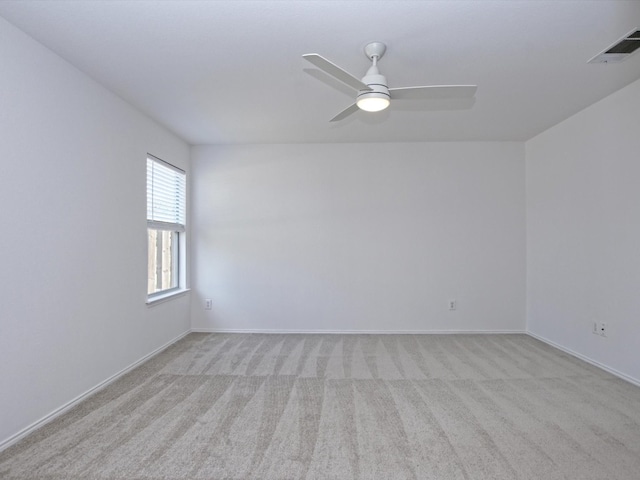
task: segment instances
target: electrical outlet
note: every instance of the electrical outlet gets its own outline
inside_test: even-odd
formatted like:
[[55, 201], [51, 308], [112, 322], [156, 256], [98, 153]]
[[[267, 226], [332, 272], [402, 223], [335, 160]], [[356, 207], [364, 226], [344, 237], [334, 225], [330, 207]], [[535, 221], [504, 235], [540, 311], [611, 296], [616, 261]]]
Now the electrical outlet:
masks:
[[605, 322], [601, 322], [599, 325], [599, 333], [602, 337], [606, 337], [607, 329], [607, 325]]
[[212, 300], [210, 299], [205, 299], [205, 310], [211, 310], [212, 308]]
[[450, 299], [448, 303], [448, 308], [451, 312], [452, 311], [456, 310], [457, 306], [457, 301], [454, 299]]

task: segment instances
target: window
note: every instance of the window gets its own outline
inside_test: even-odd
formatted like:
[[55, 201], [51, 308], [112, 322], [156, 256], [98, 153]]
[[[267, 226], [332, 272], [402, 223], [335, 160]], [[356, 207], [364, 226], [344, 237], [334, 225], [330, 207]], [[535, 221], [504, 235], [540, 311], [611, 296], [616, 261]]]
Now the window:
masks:
[[149, 299], [184, 287], [184, 255], [186, 215], [186, 177], [185, 172], [161, 160], [149, 155], [147, 159], [147, 218], [148, 240], [148, 270], [147, 293]]

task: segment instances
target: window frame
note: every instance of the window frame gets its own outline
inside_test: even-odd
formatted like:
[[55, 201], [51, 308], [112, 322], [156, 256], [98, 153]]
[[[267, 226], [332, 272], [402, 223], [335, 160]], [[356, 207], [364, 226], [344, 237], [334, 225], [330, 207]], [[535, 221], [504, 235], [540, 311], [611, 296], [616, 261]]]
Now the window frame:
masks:
[[[187, 200], [187, 175], [186, 171], [151, 154], [147, 154], [147, 260], [147, 286], [146, 290], [147, 304], [151, 305], [182, 294], [188, 291], [186, 280], [186, 262], [187, 210], [186, 206]], [[182, 218], [183, 223], [172, 223], [155, 219], [149, 217], [154, 217], [153, 208], [149, 208], [149, 198], [155, 198], [149, 191], [154, 189], [149, 183], [149, 162], [153, 162], [176, 172], [183, 177], [183, 190], [179, 200], [181, 211], [177, 216]], [[171, 250], [171, 256], [172, 262], [175, 266], [175, 276], [176, 286], [149, 293], [149, 246], [149, 230], [167, 231], [175, 233], [177, 241], [172, 243]]]

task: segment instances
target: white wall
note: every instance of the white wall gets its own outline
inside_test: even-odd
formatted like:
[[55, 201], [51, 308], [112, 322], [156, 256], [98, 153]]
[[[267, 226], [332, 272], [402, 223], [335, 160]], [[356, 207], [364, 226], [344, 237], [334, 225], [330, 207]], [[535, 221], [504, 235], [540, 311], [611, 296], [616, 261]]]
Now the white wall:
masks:
[[189, 329], [190, 300], [186, 297], [151, 308], [146, 307], [146, 226], [145, 167], [147, 151], [188, 169], [189, 153], [188, 145], [0, 18], [0, 223], [2, 230], [0, 245], [0, 445], [18, 432]]
[[[192, 296], [192, 328], [204, 330], [455, 331], [525, 331], [525, 230], [524, 145], [520, 143], [470, 143], [424, 143], [212, 146], [192, 147], [193, 186], [193, 277], [197, 290]], [[457, 298], [458, 310], [450, 313], [447, 308], [449, 298]], [[205, 312], [203, 298], [213, 298], [213, 309]]]
[[[640, 119], [640, 80], [632, 84], [577, 114], [526, 143], [527, 187], [527, 305], [528, 328], [531, 332], [640, 382]], [[607, 322], [607, 339], [592, 334], [593, 322]]]

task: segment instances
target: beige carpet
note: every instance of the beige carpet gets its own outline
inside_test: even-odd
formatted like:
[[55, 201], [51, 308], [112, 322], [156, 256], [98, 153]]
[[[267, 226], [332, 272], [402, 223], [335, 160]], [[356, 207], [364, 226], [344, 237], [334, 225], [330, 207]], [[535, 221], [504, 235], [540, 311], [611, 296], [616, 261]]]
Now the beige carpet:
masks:
[[148, 362], [9, 449], [0, 454], [0, 478], [37, 480], [112, 479], [533, 479], [627, 480], [640, 479], [640, 389], [524, 335], [317, 335], [191, 334]]

